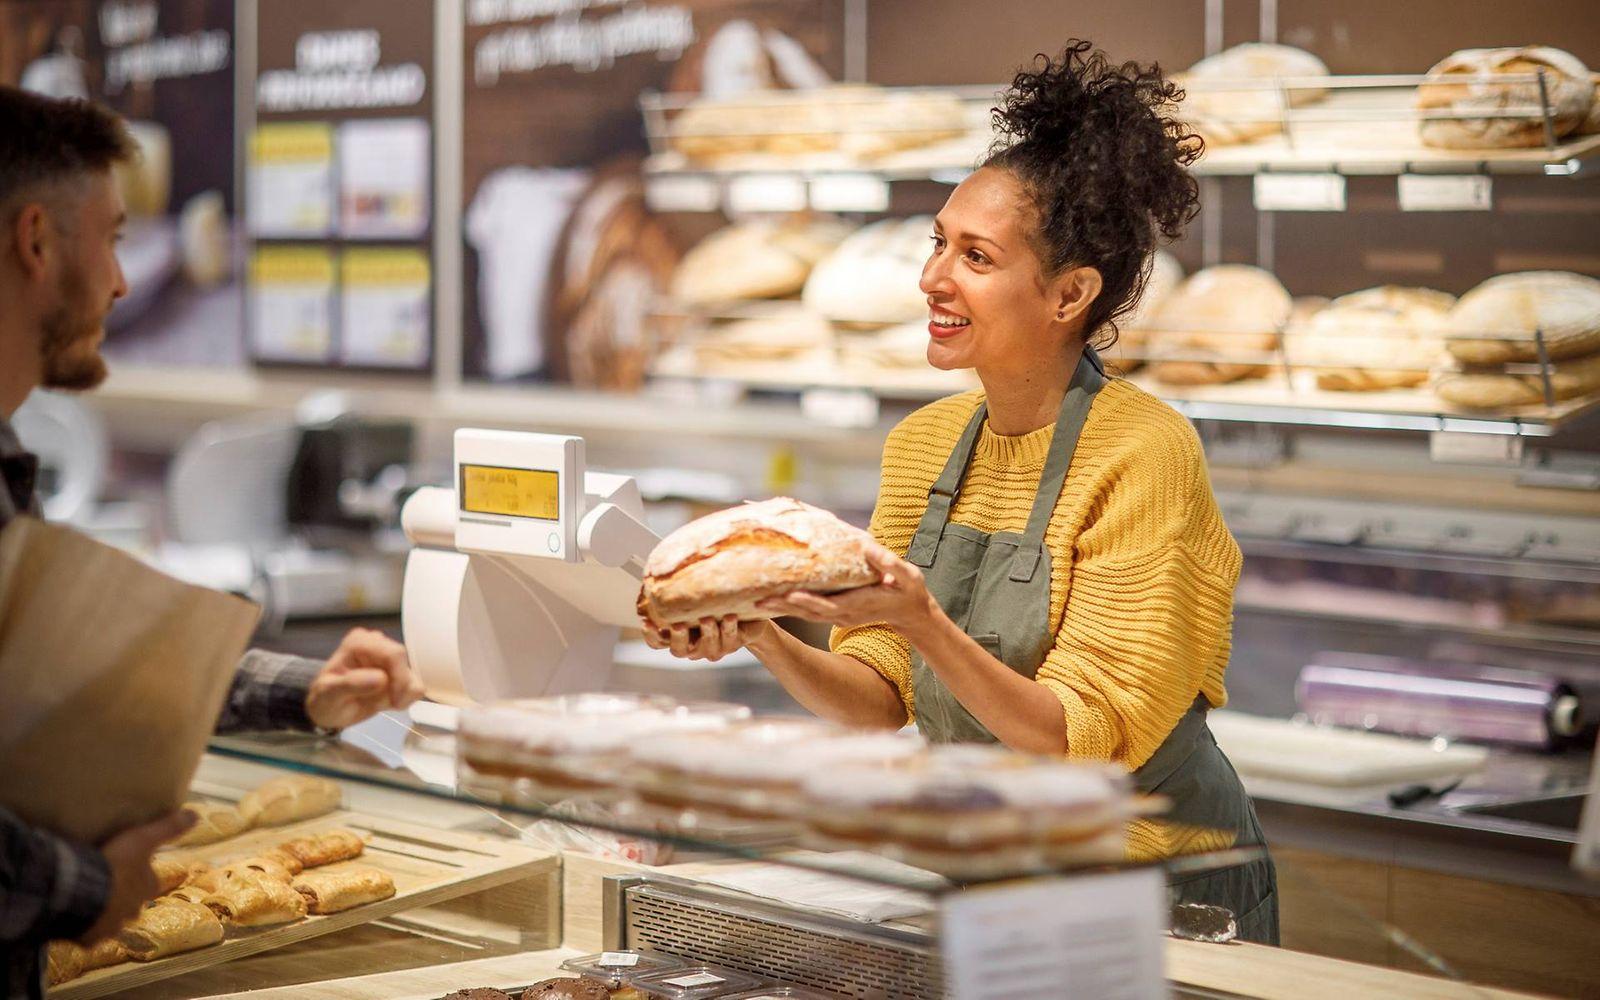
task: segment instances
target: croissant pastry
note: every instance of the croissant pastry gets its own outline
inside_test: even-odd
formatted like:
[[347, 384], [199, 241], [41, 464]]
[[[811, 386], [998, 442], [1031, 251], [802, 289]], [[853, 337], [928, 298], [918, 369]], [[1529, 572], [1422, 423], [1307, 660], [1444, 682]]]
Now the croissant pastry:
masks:
[[364, 852], [364, 842], [358, 834], [348, 829], [337, 829], [327, 833], [293, 840], [280, 845], [279, 850], [297, 859], [307, 868], [311, 868], [357, 857]]
[[315, 914], [328, 914], [388, 898], [395, 894], [396, 886], [389, 873], [370, 866], [349, 866], [337, 871], [307, 873], [293, 880], [293, 889], [306, 899], [308, 911]]
[[339, 808], [342, 796], [340, 785], [326, 778], [298, 775], [270, 780], [241, 798], [238, 808], [246, 823], [252, 826], [277, 826], [322, 815]]
[[145, 908], [136, 920], [126, 925], [118, 935], [118, 939], [133, 960], [144, 962], [216, 944], [224, 937], [223, 925], [216, 914], [207, 906], [170, 896], [159, 899]]
[[285, 923], [303, 918], [308, 911], [303, 896], [291, 889], [287, 882], [259, 874], [240, 874], [231, 879], [221, 889], [204, 898], [204, 905], [230, 925], [246, 927]]

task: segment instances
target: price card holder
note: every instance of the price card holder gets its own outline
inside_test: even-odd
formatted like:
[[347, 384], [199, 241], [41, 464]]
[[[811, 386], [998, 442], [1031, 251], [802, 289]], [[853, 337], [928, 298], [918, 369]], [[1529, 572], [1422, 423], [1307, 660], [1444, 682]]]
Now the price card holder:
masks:
[[1399, 205], [1402, 211], [1488, 211], [1492, 209], [1492, 179], [1486, 175], [1451, 175], [1401, 174], [1396, 182]]
[[879, 399], [872, 393], [863, 389], [813, 388], [801, 392], [800, 403], [803, 415], [814, 422], [828, 426], [852, 428], [863, 428], [875, 426], [880, 416]]
[[890, 184], [882, 178], [869, 174], [829, 174], [816, 177], [810, 182], [810, 204], [817, 211], [879, 213], [888, 211], [890, 201]]
[[1523, 457], [1523, 438], [1515, 435], [1471, 432], [1467, 431], [1435, 431], [1430, 433], [1430, 458], [1433, 462], [1464, 464], [1520, 465]]
[[808, 202], [807, 184], [801, 176], [785, 174], [739, 175], [730, 180], [726, 192], [727, 207], [730, 213], [793, 212], [806, 210]]
[[714, 212], [719, 208], [721, 201], [721, 188], [714, 178], [695, 175], [664, 176], [649, 177], [646, 184], [646, 199], [649, 206], [654, 212]]
[[1164, 972], [1164, 942], [1168, 921], [1165, 883], [1160, 869], [1149, 869], [1053, 879], [976, 889], [946, 896], [939, 919], [946, 985], [952, 1000], [997, 1000], [1027, 996], [1092, 997], [1104, 1000], [1164, 1000], [1168, 995]]
[[1308, 211], [1341, 212], [1346, 209], [1346, 179], [1337, 173], [1263, 173], [1254, 176], [1254, 207], [1262, 211]]

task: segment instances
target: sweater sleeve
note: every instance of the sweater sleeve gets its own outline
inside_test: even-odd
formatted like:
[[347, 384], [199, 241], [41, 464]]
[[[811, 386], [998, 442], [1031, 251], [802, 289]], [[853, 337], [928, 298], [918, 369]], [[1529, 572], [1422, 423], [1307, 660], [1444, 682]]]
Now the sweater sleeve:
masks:
[[1062, 701], [1069, 757], [1117, 761], [1132, 769], [1146, 762], [1198, 695], [1208, 671], [1227, 660], [1231, 643], [1233, 594], [1243, 558], [1212, 496], [1200, 443], [1192, 428], [1174, 413], [1174, 419], [1147, 425], [1106, 471], [1094, 512], [1075, 542], [1070, 587], [1056, 639], [1036, 677]]

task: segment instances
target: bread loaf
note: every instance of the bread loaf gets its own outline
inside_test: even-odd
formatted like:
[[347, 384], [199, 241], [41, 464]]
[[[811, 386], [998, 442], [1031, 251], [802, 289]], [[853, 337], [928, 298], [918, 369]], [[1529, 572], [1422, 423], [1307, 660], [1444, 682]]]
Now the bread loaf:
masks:
[[865, 551], [871, 537], [825, 511], [790, 498], [777, 498], [720, 511], [690, 523], [665, 537], [648, 558], [640, 602], [641, 613], [657, 624], [664, 625], [732, 614], [745, 621], [775, 617], [755, 606], [764, 599], [796, 590], [833, 592], [877, 583], [881, 575], [867, 561]]
[[741, 300], [784, 297], [800, 292], [816, 264], [839, 246], [851, 230], [849, 226], [830, 216], [798, 215], [778, 219], [764, 218], [731, 225], [708, 236], [683, 256], [672, 279], [671, 292], [675, 299], [686, 304], [704, 305]]
[[903, 219], [888, 219], [873, 223], [854, 233], [814, 269], [806, 283], [802, 297], [807, 306], [835, 322], [852, 326], [884, 326], [927, 317], [927, 300], [919, 285], [922, 270], [932, 250], [933, 219], [923, 214]]
[[670, 146], [694, 161], [709, 162], [743, 154], [790, 156], [837, 152], [865, 162], [896, 151], [960, 137], [966, 133], [966, 108], [957, 95], [939, 91], [890, 91], [863, 85], [842, 85], [797, 92], [776, 92], [694, 102], [670, 121]]
[[775, 303], [778, 307], [769, 314], [719, 324], [705, 331], [694, 345], [695, 358], [712, 375], [718, 365], [745, 363], [753, 361], [782, 361], [831, 349], [834, 341], [833, 330], [827, 320], [806, 308], [792, 303]]
[[[1318, 388], [1335, 391], [1368, 391], [1424, 385], [1442, 356], [1441, 328], [1455, 299], [1447, 293], [1421, 288], [1382, 286], [1341, 296], [1307, 319], [1291, 322], [1287, 335], [1286, 350], [1291, 366], [1312, 368]], [[1398, 366], [1392, 370], [1381, 367], [1385, 362]]]
[[[1502, 372], [1476, 372], [1468, 370], [1441, 375], [1435, 382], [1434, 391], [1442, 400], [1467, 409], [1492, 410], [1510, 407], [1543, 405], [1545, 401], [1543, 378], [1537, 374], [1509, 374]], [[1550, 380], [1553, 399], [1560, 401], [1600, 392], [1600, 352], [1583, 357], [1552, 363]]]
[[83, 975], [87, 969], [88, 953], [87, 949], [73, 941], [58, 940], [50, 942], [46, 950], [46, 977], [48, 985], [53, 986], [75, 979]]
[[1589, 135], [1600, 134], [1600, 73], [1593, 73], [1593, 100], [1589, 112], [1575, 131], [1578, 135]]
[[313, 914], [328, 914], [392, 897], [397, 890], [392, 877], [385, 871], [368, 866], [343, 866], [337, 871], [309, 873], [296, 879], [291, 887], [305, 899], [309, 912]]
[[238, 809], [251, 826], [277, 826], [325, 814], [339, 808], [342, 797], [340, 785], [328, 779], [309, 776], [290, 776], [271, 780], [248, 793], [240, 801]]
[[184, 803], [183, 808], [194, 813], [198, 817], [195, 825], [173, 843], [177, 846], [196, 846], [210, 844], [233, 837], [245, 831], [249, 825], [237, 807], [232, 805], [197, 801]]
[[[1540, 89], [1537, 81], [1502, 83], [1494, 77], [1523, 76], [1544, 72], [1554, 134], [1558, 139], [1571, 133], [1585, 120], [1595, 101], [1595, 88], [1588, 68], [1573, 54], [1547, 46], [1459, 50], [1430, 69], [1414, 100], [1423, 118], [1419, 123], [1420, 140], [1426, 145], [1447, 148], [1500, 148], [1544, 146], [1546, 140], [1544, 117], [1535, 110], [1540, 107]], [[1498, 117], [1427, 120], [1428, 113], [1458, 114], [1483, 113], [1505, 115]], [[1535, 111], [1531, 114], [1512, 114], [1518, 107]]]
[[[1447, 350], [1466, 365], [1488, 365], [1539, 360], [1539, 351], [1533, 334], [1538, 330], [1550, 359], [1559, 360], [1586, 355], [1600, 350], [1600, 279], [1570, 272], [1534, 271], [1505, 274], [1490, 278], [1461, 297], [1446, 320]], [[1505, 339], [1494, 339], [1493, 334], [1505, 334]]]
[[204, 905], [166, 896], [147, 905], [136, 920], [128, 924], [119, 932], [118, 939], [133, 960], [143, 962], [215, 944], [223, 940], [224, 931], [221, 921], [213, 911]]
[[1116, 321], [1117, 340], [1110, 350], [1110, 359], [1118, 370], [1124, 373], [1133, 371], [1144, 363], [1149, 344], [1148, 328], [1161, 306], [1184, 280], [1183, 267], [1172, 254], [1164, 250], [1155, 250], [1152, 255], [1149, 275], [1139, 299], [1128, 313]]
[[[1202, 136], [1209, 145], [1237, 144], [1279, 132], [1279, 115], [1284, 97], [1276, 87], [1264, 86], [1258, 89], [1209, 89], [1207, 81], [1223, 83], [1261, 81], [1268, 84], [1275, 78], [1328, 77], [1330, 69], [1316, 56], [1295, 47], [1266, 43], [1245, 43], [1203, 59], [1175, 78], [1189, 90], [1179, 112], [1181, 119]], [[1289, 106], [1301, 106], [1323, 98], [1325, 90], [1299, 89], [1287, 92]]]
[[342, 828], [316, 835], [297, 839], [281, 844], [278, 850], [295, 858], [305, 869], [359, 857], [366, 847], [360, 835], [351, 830]]
[[1252, 266], [1228, 264], [1203, 269], [1184, 281], [1157, 309], [1149, 339], [1153, 374], [1162, 382], [1177, 385], [1224, 383], [1262, 373], [1269, 362], [1262, 358], [1277, 349], [1280, 333], [1294, 308], [1291, 296], [1270, 272]]

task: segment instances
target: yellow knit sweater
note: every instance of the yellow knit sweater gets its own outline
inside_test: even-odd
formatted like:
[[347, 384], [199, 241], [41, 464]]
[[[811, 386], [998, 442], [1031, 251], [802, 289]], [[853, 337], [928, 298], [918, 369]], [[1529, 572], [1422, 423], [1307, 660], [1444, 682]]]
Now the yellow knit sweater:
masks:
[[[1217, 509], [1198, 437], [1182, 415], [1128, 382], [1110, 378], [1095, 397], [1045, 537], [1052, 559], [1050, 617], [1056, 640], [1035, 676], [1062, 702], [1069, 757], [1114, 761], [1134, 770], [1150, 758], [1200, 692], [1216, 708], [1227, 703], [1223, 677], [1230, 655], [1233, 592], [1240, 572], [1241, 553]], [[926, 507], [928, 492], [984, 394], [975, 390], [933, 402], [908, 416], [890, 433], [884, 449], [880, 490], [870, 529], [883, 545], [904, 556]], [[1021, 436], [997, 436], [985, 422], [950, 520], [986, 532], [1024, 530], [1054, 431], [1053, 425]], [[882, 624], [833, 631], [832, 649], [862, 660], [896, 685], [911, 717], [910, 646], [899, 634]], [[1137, 823], [1129, 853], [1149, 857], [1218, 846], [1223, 842], [1176, 828]]]

